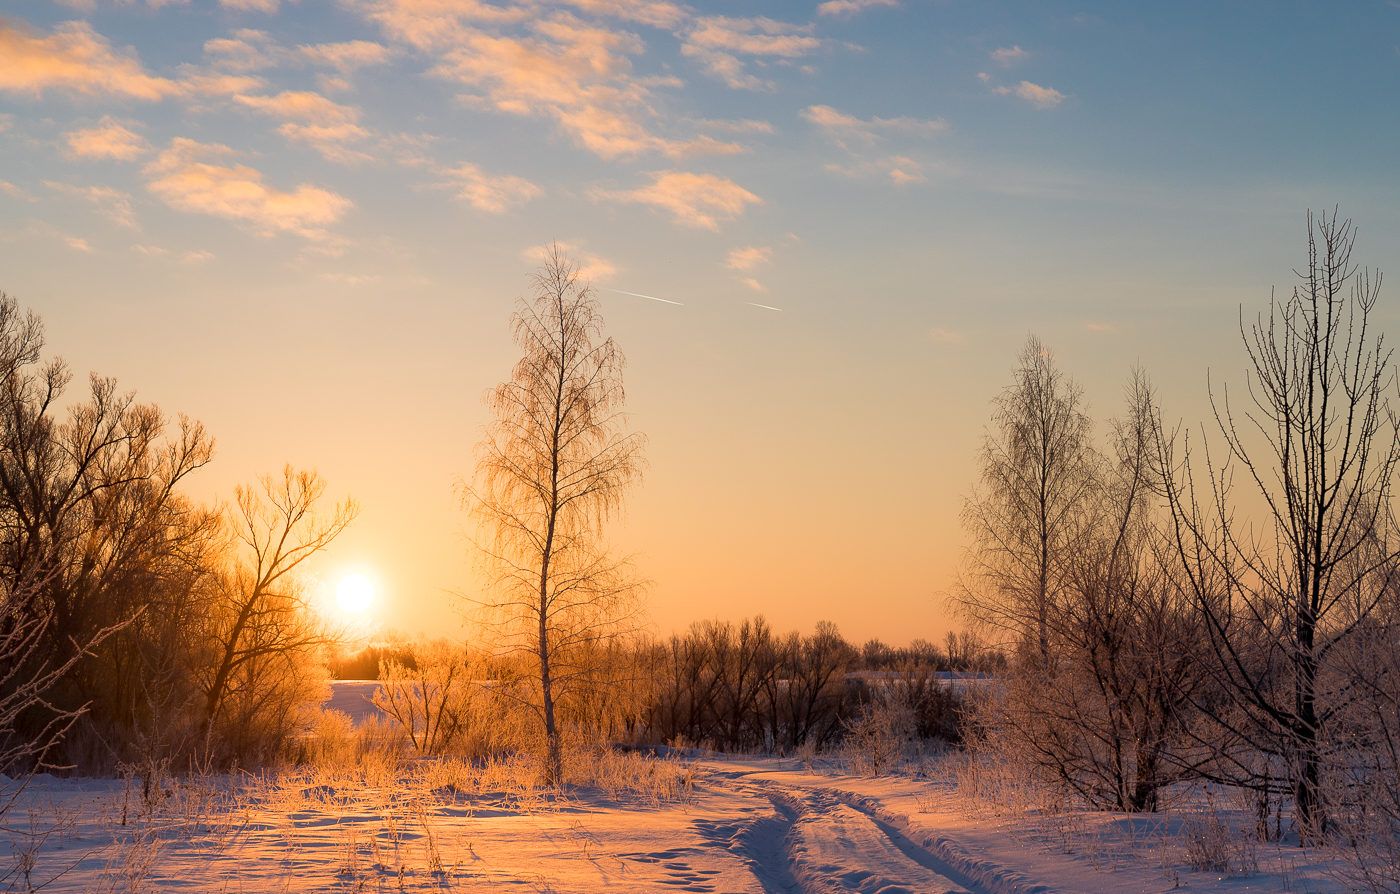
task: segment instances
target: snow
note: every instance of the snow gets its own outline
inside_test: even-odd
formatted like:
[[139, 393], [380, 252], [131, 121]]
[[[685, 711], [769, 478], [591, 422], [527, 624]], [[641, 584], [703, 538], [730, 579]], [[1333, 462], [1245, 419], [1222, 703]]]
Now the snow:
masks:
[[381, 687], [381, 682], [370, 680], [337, 680], [332, 683], [330, 696], [322, 706], [327, 709], [338, 711], [350, 717], [353, 723], [357, 726], [372, 718], [384, 719], [385, 715], [373, 701], [373, 696]]
[[[912, 772], [872, 780], [784, 759], [695, 756], [675, 768], [689, 782], [680, 797], [668, 800], [617, 790], [573, 789], [558, 797], [535, 789], [509, 769], [467, 771], [423, 762], [381, 773], [326, 770], [163, 781], [157, 805], [144, 804], [139, 781], [38, 778], [23, 792], [0, 832], [0, 875], [23, 866], [26, 852], [33, 855], [30, 883], [52, 892], [137, 891], [549, 891], [826, 892], [1044, 894], [1051, 892], [1340, 892], [1329, 855], [1292, 846], [1257, 845], [1258, 871], [1224, 877], [1187, 869], [1181, 836], [1186, 813], [1133, 817], [1104, 813], [1038, 814], [991, 809], [968, 800], [948, 779], [919, 777]], [[13, 874], [3, 886], [26, 890]]]

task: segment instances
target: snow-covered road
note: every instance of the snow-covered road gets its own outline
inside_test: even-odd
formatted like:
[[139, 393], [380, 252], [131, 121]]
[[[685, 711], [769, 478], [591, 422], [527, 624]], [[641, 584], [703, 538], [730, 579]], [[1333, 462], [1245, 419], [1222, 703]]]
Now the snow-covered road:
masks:
[[[1257, 874], [1225, 879], [1185, 871], [1169, 820], [1096, 815], [1098, 824], [1058, 838], [1037, 822], [975, 810], [946, 783], [901, 776], [871, 779], [805, 769], [793, 761], [712, 759], [691, 762], [689, 794], [680, 800], [648, 803], [644, 798], [584, 790], [561, 800], [487, 779], [470, 789], [419, 778], [382, 785], [294, 776], [190, 785], [174, 783], [160, 809], [145, 815], [121, 780], [43, 780], [30, 787], [4, 833], [0, 875], [33, 855], [30, 882], [46, 891], [373, 892], [450, 891], [648, 892], [657, 891], [810, 894], [838, 892], [1005, 894], [1064, 892], [1166, 892], [1180, 887], [1213, 892], [1342, 890], [1298, 849], [1263, 855]], [[13, 873], [0, 890], [26, 890]]]

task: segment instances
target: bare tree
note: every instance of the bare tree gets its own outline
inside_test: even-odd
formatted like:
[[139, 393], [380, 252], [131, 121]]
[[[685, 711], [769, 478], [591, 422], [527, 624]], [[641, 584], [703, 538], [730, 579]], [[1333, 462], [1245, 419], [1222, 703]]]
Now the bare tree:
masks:
[[358, 510], [352, 501], [341, 502], [326, 516], [316, 510], [326, 488], [318, 474], [286, 466], [280, 477], [266, 476], [254, 487], [238, 487], [229, 523], [233, 536], [242, 544], [246, 555], [224, 574], [220, 603], [208, 618], [209, 647], [213, 655], [202, 680], [206, 736], [211, 736], [230, 700], [239, 694], [255, 697], [244, 708], [265, 708], [275, 678], [285, 677], [300, 654], [324, 642], [325, 638], [308, 617], [295, 572], [308, 560], [328, 546], [351, 523]]
[[[1308, 262], [1291, 294], [1246, 326], [1241, 313], [1241, 333], [1252, 370], [1242, 406], [1225, 390], [1211, 395], [1225, 457], [1204, 453], [1204, 465], [1194, 461], [1187, 439], [1179, 451], [1165, 435], [1160, 445], [1174, 523], [1176, 554], [1203, 618], [1214, 659], [1210, 665], [1230, 700], [1231, 711], [1216, 711], [1214, 719], [1240, 752], [1222, 755], [1222, 774], [1267, 791], [1286, 781], [1303, 842], [1320, 841], [1328, 826], [1327, 765], [1336, 756], [1329, 732], [1360, 691], [1336, 672], [1338, 663], [1393, 586], [1400, 552], [1391, 489], [1400, 459], [1400, 439], [1389, 397], [1397, 384], [1390, 350], [1372, 325], [1381, 280], [1353, 264], [1354, 229], [1335, 214], [1307, 218]], [[1251, 487], [1264, 518], [1253, 526], [1236, 517], [1232, 484], [1237, 472]], [[1264, 755], [1262, 766], [1246, 757]]]
[[373, 703], [401, 727], [416, 750], [425, 755], [441, 754], [456, 743], [470, 722], [467, 686], [471, 686], [469, 656], [464, 649], [441, 642], [413, 646], [404, 662], [395, 657], [385, 660], [381, 673], [382, 684], [373, 695]]
[[495, 418], [481, 447], [476, 484], [468, 499], [491, 537], [486, 549], [498, 573], [486, 603], [498, 611], [508, 646], [532, 656], [539, 686], [535, 707], [544, 731], [546, 783], [562, 782], [562, 745], [557, 706], [561, 693], [586, 678], [587, 668], [575, 662], [616, 631], [619, 619], [627, 614], [634, 587], [625, 563], [609, 558], [599, 541], [602, 527], [640, 473], [643, 436], [626, 431], [623, 412], [622, 355], [613, 340], [604, 336], [602, 317], [593, 291], [580, 280], [578, 267], [555, 245], [533, 280], [534, 295], [520, 306], [513, 320], [515, 340], [523, 353], [510, 378], [491, 392], [490, 403]]
[[1112, 461], [1103, 464], [1083, 533], [1071, 554], [1057, 557], [1061, 593], [1050, 626], [1053, 673], [1032, 665], [1018, 665], [1008, 677], [998, 719], [1018, 750], [1053, 781], [1093, 805], [1131, 811], [1157, 809], [1159, 791], [1167, 784], [1189, 775], [1192, 768], [1183, 757], [1190, 743], [1186, 732], [1198, 678], [1194, 606], [1170, 573], [1176, 564], [1164, 561], [1160, 483], [1156, 463], [1156, 411], [1150, 387], [1142, 373], [1135, 373], [1127, 389], [1128, 414], [1113, 426]]
[[1058, 369], [1049, 350], [1032, 335], [1021, 351], [1013, 382], [996, 397], [992, 429], [985, 438], [981, 455], [981, 491], [967, 501], [963, 520], [973, 542], [969, 558], [974, 581], [963, 589], [962, 602], [973, 619], [1014, 636], [1020, 646], [1033, 650], [1044, 669], [1052, 662], [1050, 636], [1059, 585], [1057, 565], [1083, 530], [1084, 512], [1092, 490], [1097, 459], [1090, 443], [1090, 420], [1083, 410], [1081, 389]]
[[213, 446], [201, 426], [181, 417], [177, 437], [167, 438], [167, 421], [158, 409], [117, 390], [113, 380], [92, 376], [88, 397], [63, 406], [70, 375], [62, 360], [41, 361], [44, 334], [37, 316], [23, 313], [14, 300], [0, 293], [0, 578], [3, 582], [0, 634], [16, 646], [0, 651], [0, 699], [46, 680], [44, 700], [11, 717], [17, 735], [46, 739], [54, 718], [75, 718], [92, 707], [103, 724], [116, 722], [150, 678], [139, 674], [113, 674], [115, 662], [132, 640], [128, 632], [173, 574], [171, 557], [204, 535], [198, 514], [176, 491], [182, 479], [209, 461]]

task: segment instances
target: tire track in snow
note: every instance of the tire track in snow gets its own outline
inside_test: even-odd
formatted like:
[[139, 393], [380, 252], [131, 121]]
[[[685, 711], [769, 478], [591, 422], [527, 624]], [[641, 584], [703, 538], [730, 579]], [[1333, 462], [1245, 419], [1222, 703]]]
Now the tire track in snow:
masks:
[[693, 826], [713, 845], [723, 847], [741, 857], [766, 894], [797, 894], [803, 890], [792, 872], [787, 843], [796, 815], [792, 809], [775, 798], [767, 797], [774, 812], [740, 823], [719, 823], [703, 820], [696, 821]]
[[767, 894], [786, 892], [813, 894], [856, 891], [889, 894], [904, 892], [923, 894], [993, 894], [1002, 890], [1000, 886], [989, 886], [907, 835], [899, 826], [854, 803], [844, 792], [824, 787], [784, 786], [770, 780], [751, 779], [747, 772], [708, 767], [712, 775], [740, 791], [770, 800], [777, 814], [748, 824], [756, 831], [761, 823], [772, 824], [750, 840], [763, 846], [745, 848], [750, 867]]

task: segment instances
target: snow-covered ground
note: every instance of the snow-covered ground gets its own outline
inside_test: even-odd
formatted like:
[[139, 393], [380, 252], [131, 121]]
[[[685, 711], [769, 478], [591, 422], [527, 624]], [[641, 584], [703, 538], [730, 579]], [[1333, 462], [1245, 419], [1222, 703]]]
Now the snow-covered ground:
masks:
[[1310, 851], [1260, 844], [1251, 856], [1258, 870], [1227, 876], [1189, 871], [1180, 833], [1191, 820], [1180, 815], [1131, 817], [1109, 814], [1011, 815], [972, 804], [948, 782], [903, 775], [872, 780], [804, 766], [791, 759], [708, 759], [666, 764], [672, 786], [665, 798], [639, 789], [584, 789], [558, 799], [523, 785], [510, 772], [465, 774], [421, 763], [405, 776], [326, 772], [165, 782], [149, 806], [136, 781], [37, 779], [6, 819], [0, 856], [1, 889], [27, 891], [26, 882], [50, 892], [160, 891], [260, 892], [344, 891], [761, 892], [1166, 892], [1338, 892], [1346, 887], [1331, 877], [1329, 861]]

